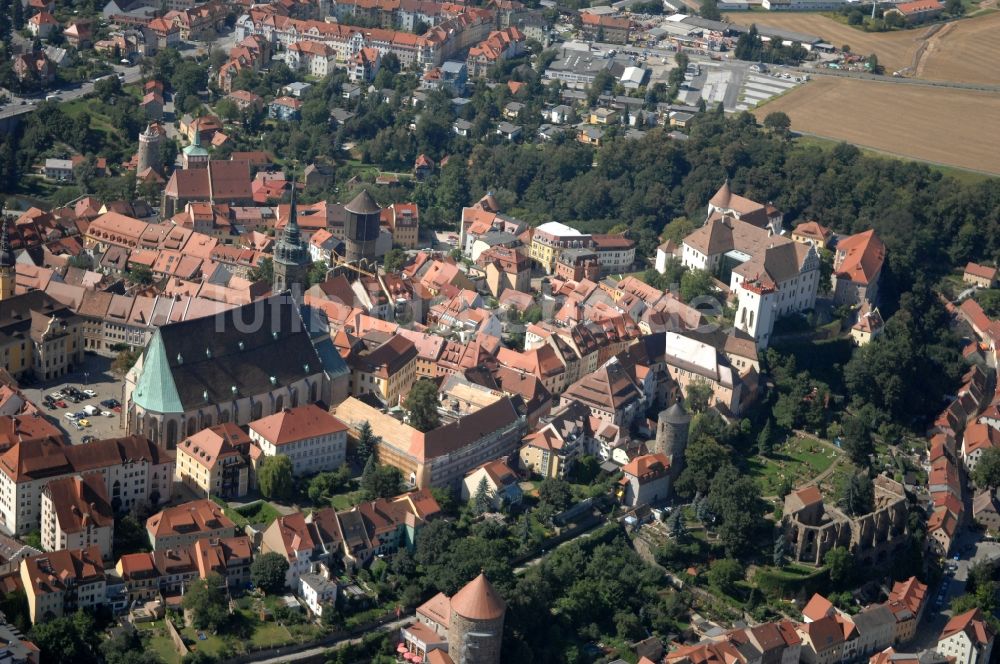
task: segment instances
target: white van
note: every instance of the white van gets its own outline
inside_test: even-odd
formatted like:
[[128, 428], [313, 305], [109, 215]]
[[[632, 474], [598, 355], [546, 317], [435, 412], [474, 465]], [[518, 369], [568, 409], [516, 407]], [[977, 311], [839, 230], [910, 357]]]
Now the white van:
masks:
[[92, 405], [87, 405], [82, 409], [87, 415], [92, 416], [96, 415], [100, 413], [100, 409]]

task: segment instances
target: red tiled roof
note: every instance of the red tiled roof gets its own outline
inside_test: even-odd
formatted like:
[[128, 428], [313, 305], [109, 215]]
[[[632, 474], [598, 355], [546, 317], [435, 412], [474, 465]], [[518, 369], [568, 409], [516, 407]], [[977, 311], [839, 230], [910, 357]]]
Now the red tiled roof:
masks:
[[328, 412], [313, 404], [302, 406], [282, 411], [250, 423], [249, 427], [266, 440], [277, 446], [320, 436], [347, 431], [347, 426]]

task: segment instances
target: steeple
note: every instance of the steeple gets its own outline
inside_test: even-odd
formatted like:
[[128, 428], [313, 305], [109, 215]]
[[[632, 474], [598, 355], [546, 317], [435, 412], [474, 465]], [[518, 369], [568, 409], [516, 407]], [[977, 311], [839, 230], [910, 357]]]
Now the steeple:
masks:
[[293, 175], [290, 180], [291, 188], [289, 215], [288, 221], [284, 228], [280, 239], [276, 244], [273, 255], [273, 276], [272, 291], [276, 293], [284, 291], [296, 284], [303, 286], [307, 283], [308, 269], [311, 262], [309, 253], [302, 239], [297, 220], [296, 185], [296, 179]]

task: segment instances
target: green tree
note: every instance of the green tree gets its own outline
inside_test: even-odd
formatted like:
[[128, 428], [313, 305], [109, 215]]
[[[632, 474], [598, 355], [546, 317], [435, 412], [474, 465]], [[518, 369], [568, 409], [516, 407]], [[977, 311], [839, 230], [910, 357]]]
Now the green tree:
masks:
[[61, 664], [69, 662], [85, 664], [97, 663], [100, 634], [95, 628], [92, 615], [81, 610], [74, 614], [44, 621], [34, 625], [29, 634], [30, 640], [39, 647], [41, 655], [40, 664]]
[[966, 10], [965, 4], [960, 0], [946, 0], [945, 7], [945, 11], [953, 16], [960, 16], [964, 14]]
[[262, 258], [255, 267], [251, 268], [248, 273], [249, 280], [253, 282], [262, 282], [271, 283], [273, 280], [273, 262], [271, 258]]
[[772, 421], [769, 417], [765, 422], [764, 426], [758, 435], [757, 441], [757, 445], [759, 453], [765, 456], [770, 456], [774, 450], [774, 433], [772, 425]]
[[360, 487], [366, 499], [371, 500], [396, 496], [399, 492], [402, 479], [400, 471], [392, 466], [384, 466], [377, 464], [373, 455], [366, 464], [360, 483]]
[[407, 257], [405, 252], [401, 249], [397, 247], [394, 247], [386, 254], [383, 260], [384, 267], [387, 273], [394, 273], [399, 271], [405, 265]]
[[569, 507], [573, 500], [572, 489], [567, 481], [555, 478], [546, 478], [539, 483], [538, 488], [539, 500], [541, 504], [549, 506], [558, 512], [563, 510]]
[[375, 435], [369, 422], [365, 421], [359, 426], [358, 440], [355, 449], [355, 458], [358, 460], [367, 460], [375, 455], [380, 437]]
[[857, 473], [851, 475], [845, 484], [840, 502], [840, 506], [849, 514], [853, 516], [860, 516], [872, 512], [874, 508], [874, 484], [867, 474]]
[[229, 607], [225, 581], [218, 573], [212, 572], [203, 579], [197, 579], [190, 582], [186, 588], [182, 603], [184, 608], [192, 612], [192, 621], [194, 626], [199, 629], [209, 629], [216, 632], [225, 624], [229, 617]]
[[349, 466], [345, 465], [332, 472], [322, 472], [313, 477], [309, 482], [308, 495], [311, 501], [316, 504], [320, 504], [329, 502], [333, 496], [344, 489], [348, 484], [351, 475]]
[[712, 275], [707, 270], [693, 269], [685, 272], [681, 277], [679, 293], [684, 302], [690, 303], [697, 298], [705, 296], [712, 295], [715, 291]]
[[291, 461], [286, 455], [266, 456], [258, 471], [258, 486], [261, 493], [265, 498], [279, 500], [287, 500], [292, 497], [294, 489], [293, 466]]
[[705, 412], [709, 407], [713, 400], [713, 390], [711, 385], [704, 379], [698, 378], [690, 382], [687, 387], [685, 396], [687, 403], [691, 410], [697, 413]]
[[718, 535], [728, 555], [735, 556], [745, 552], [751, 547], [754, 534], [763, 524], [764, 503], [761, 499], [759, 486], [752, 478], [740, 475], [739, 471], [732, 465], [725, 465], [713, 479], [708, 496], [709, 507], [721, 520], [721, 524], [717, 526]]
[[148, 266], [139, 264], [134, 266], [126, 272], [126, 278], [130, 283], [141, 286], [151, 285], [153, 281], [153, 274], [151, 268]]
[[737, 588], [736, 584], [744, 578], [744, 569], [738, 560], [731, 558], [726, 558], [722, 559], [718, 559], [712, 562], [707, 573], [707, 578], [709, 583], [712, 588], [721, 593], [728, 595], [735, 595]]
[[764, 127], [785, 136], [791, 127], [791, 119], [783, 112], [777, 111], [768, 114], [765, 118], [763, 123]]
[[269, 594], [279, 594], [286, 588], [286, 574], [289, 568], [289, 564], [285, 556], [275, 552], [268, 552], [256, 557], [251, 566], [251, 578], [254, 584]]
[[723, 466], [730, 464], [731, 451], [711, 436], [692, 437], [685, 451], [685, 465], [677, 484], [676, 490], [683, 496], [691, 497], [698, 493], [704, 495], [708, 492], [713, 478]]
[[105, 664], [160, 664], [163, 660], [155, 653], [145, 648], [139, 631], [134, 629], [124, 629], [117, 632], [110, 638], [102, 642], [99, 648], [100, 652], [103, 657]]
[[846, 586], [852, 578], [854, 573], [854, 557], [846, 547], [835, 547], [827, 552], [823, 559], [824, 563], [828, 567], [831, 583], [837, 588], [841, 588]]
[[329, 267], [325, 261], [318, 261], [310, 265], [307, 275], [307, 279], [308, 287], [325, 281]]
[[854, 415], [847, 415], [842, 422], [842, 447], [852, 461], [859, 466], [863, 466], [867, 464], [869, 458], [875, 451], [874, 441], [872, 437], [872, 429], [873, 423], [869, 418], [872, 412], [868, 409], [861, 411]]
[[699, 12], [700, 16], [708, 20], [719, 21], [723, 19], [716, 0], [702, 0], [701, 6]]
[[479, 482], [472, 501], [475, 512], [480, 515], [490, 511], [491, 507], [491, 499], [490, 490], [485, 474]]
[[987, 488], [991, 490], [995, 489], [1000, 486], [1000, 448], [989, 447], [983, 452], [972, 472], [972, 477], [978, 488]]
[[421, 378], [411, 388], [404, 402], [404, 407], [407, 411], [410, 424], [419, 431], [427, 432], [440, 427], [440, 417], [437, 409], [438, 403], [438, 396], [437, 385], [429, 379]]

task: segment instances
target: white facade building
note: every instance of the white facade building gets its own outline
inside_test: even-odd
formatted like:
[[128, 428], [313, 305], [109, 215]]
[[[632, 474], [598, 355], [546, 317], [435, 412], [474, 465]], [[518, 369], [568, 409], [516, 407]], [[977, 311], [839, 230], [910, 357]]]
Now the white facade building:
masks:
[[298, 476], [337, 469], [346, 461], [347, 426], [324, 410], [313, 404], [287, 409], [264, 418], [249, 423], [249, 435], [265, 456], [284, 455], [291, 460], [294, 474]]

